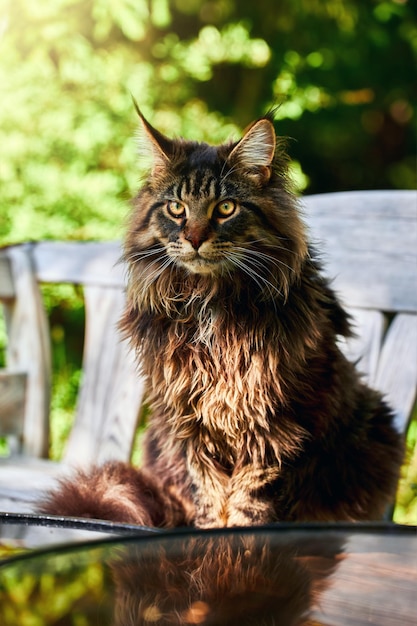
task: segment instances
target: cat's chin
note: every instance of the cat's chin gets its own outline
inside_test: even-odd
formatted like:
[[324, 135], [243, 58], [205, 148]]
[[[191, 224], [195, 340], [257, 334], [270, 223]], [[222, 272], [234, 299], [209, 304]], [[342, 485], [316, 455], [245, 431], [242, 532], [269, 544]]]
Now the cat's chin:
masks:
[[181, 261], [181, 265], [191, 273], [199, 275], [217, 275], [219, 271], [219, 263], [209, 262], [201, 258], [199, 260], [198, 258], [191, 261]]
[[225, 261], [223, 259], [213, 258], [207, 258], [197, 254], [191, 256], [177, 257], [175, 260], [177, 264], [186, 269], [189, 273], [208, 276], [209, 275], [217, 275], [221, 272], [225, 265]]

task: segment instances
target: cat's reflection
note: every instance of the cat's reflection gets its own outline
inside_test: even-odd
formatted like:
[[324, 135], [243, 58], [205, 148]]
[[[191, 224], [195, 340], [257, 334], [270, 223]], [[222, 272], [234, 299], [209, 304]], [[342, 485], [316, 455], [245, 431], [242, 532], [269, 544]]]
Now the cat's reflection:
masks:
[[116, 596], [114, 626], [163, 626], [180, 625], [227, 626], [307, 626], [309, 610], [319, 597], [342, 556], [343, 540], [335, 536], [293, 541], [281, 545], [267, 535], [228, 535], [171, 539], [144, 547], [130, 547], [118, 558], [112, 569], [116, 585]]

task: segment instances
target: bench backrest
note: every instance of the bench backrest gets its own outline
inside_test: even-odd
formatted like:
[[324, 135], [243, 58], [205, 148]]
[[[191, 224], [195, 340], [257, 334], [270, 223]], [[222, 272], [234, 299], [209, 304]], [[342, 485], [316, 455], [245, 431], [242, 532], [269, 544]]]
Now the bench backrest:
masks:
[[83, 374], [74, 423], [65, 453], [65, 461], [86, 466], [112, 458], [123, 460], [129, 459], [144, 390], [143, 382], [138, 374], [132, 353], [125, 341], [121, 341], [116, 327], [124, 303], [124, 272], [118, 262], [121, 253], [119, 243], [40, 242], [3, 249], [0, 256], [0, 297], [3, 301], [8, 332], [7, 369], [3, 374], [4, 388], [14, 388], [14, 401], [10, 390], [8, 403], [0, 398], [0, 414], [14, 411], [13, 423], [6, 428], [7, 434], [21, 436], [22, 450], [26, 455], [47, 457], [49, 441], [49, 411], [51, 380], [51, 362], [48, 323], [39, 288], [39, 283], [73, 283], [83, 285], [84, 291], [86, 322], [83, 361]]
[[[39, 457], [48, 455], [51, 363], [48, 323], [39, 288], [39, 283], [75, 283], [83, 286], [86, 306], [86, 324], [82, 380], [74, 423], [65, 453], [65, 461], [84, 466], [109, 459], [129, 460], [144, 392], [144, 384], [137, 371], [132, 353], [117, 331], [117, 322], [123, 306], [125, 277], [123, 268], [119, 263], [120, 243], [40, 242], [0, 249], [0, 298], [5, 308], [8, 336], [7, 369], [0, 373], [0, 431], [21, 442], [20, 452]], [[396, 412], [398, 429], [405, 430], [416, 397], [417, 375], [417, 194], [412, 191], [386, 191], [382, 192], [351, 192], [310, 196], [303, 199], [304, 213], [313, 239], [322, 252], [326, 273], [334, 278], [334, 285], [356, 322], [357, 337], [342, 348], [352, 359], [357, 360], [368, 381], [385, 393]]]
[[355, 321], [357, 337], [345, 345], [345, 352], [356, 362], [370, 384], [384, 393], [396, 412], [398, 430], [405, 431], [416, 398], [417, 376], [417, 191], [373, 191], [345, 192], [317, 195], [304, 198], [305, 216], [311, 230], [313, 240], [319, 240], [327, 275], [333, 279], [333, 284]]

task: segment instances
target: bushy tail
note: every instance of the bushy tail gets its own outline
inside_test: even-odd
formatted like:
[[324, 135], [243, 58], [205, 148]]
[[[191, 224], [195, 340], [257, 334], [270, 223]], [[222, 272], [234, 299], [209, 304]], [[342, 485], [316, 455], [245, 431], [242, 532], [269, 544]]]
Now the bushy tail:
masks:
[[96, 466], [89, 471], [78, 470], [72, 477], [60, 479], [59, 486], [47, 494], [37, 507], [40, 513], [74, 517], [90, 518], [155, 527], [175, 527], [187, 525], [187, 515], [181, 500], [173, 493], [166, 490], [152, 477], [144, 471], [120, 462], [110, 462], [102, 466]]

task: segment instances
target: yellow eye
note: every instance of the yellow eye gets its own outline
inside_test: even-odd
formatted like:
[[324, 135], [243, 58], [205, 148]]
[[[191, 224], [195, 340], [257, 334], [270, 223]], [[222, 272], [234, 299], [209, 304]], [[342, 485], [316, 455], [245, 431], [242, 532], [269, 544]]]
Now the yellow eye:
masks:
[[172, 217], [177, 218], [181, 218], [185, 216], [185, 206], [181, 203], [177, 201], [169, 201], [167, 204], [167, 208], [168, 212]]
[[230, 217], [235, 211], [237, 207], [236, 203], [234, 201], [230, 200], [224, 200], [217, 204], [216, 209], [217, 216], [223, 218]]

